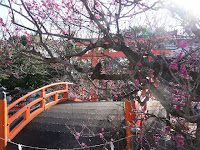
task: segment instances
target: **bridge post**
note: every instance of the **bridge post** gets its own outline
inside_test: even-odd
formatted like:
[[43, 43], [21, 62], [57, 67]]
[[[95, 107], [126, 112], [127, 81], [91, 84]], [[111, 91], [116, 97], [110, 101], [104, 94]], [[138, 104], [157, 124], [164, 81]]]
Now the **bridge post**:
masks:
[[53, 101], [57, 101], [58, 99], [58, 94], [57, 91], [55, 95], [53, 95]]
[[135, 101], [125, 101], [125, 114], [127, 129], [126, 127], [126, 132], [127, 140], [126, 138], [127, 142], [127, 150], [130, 150], [131, 148], [131, 138], [133, 134], [131, 132], [131, 128], [134, 127], [131, 123], [131, 121], [136, 119], [136, 114], [135, 109], [136, 111]]
[[[146, 104], [143, 106], [142, 106], [138, 103], [135, 102], [137, 101], [125, 101], [125, 114], [127, 129], [126, 127], [127, 144], [127, 150], [130, 150], [136, 148], [134, 147], [133, 146], [131, 142], [131, 138], [136, 132], [131, 132], [131, 130], [135, 130], [136, 131], [138, 129], [140, 130], [140, 133], [138, 135], [140, 138], [141, 140], [143, 137], [143, 128], [142, 130], [143, 121], [141, 120], [144, 115], [139, 115], [135, 114], [138, 113], [135, 111], [141, 110], [139, 111], [145, 112], [147, 108], [147, 104]], [[146, 95], [146, 89], [143, 89], [141, 94], [141, 99], [145, 97]], [[135, 124], [131, 123], [131, 122], [135, 120], [139, 120], [134, 123]], [[137, 128], [135, 128], [136, 126]]]
[[82, 88], [81, 91], [81, 97], [83, 98], [81, 98], [83, 102], [85, 99], [85, 90], [81, 87]]
[[40, 108], [44, 108], [45, 106], [45, 97], [44, 99], [45, 95], [45, 89], [43, 89], [39, 92], [41, 92], [40, 95], [41, 98], [43, 98], [41, 102], [40, 103]]
[[67, 92], [64, 92], [64, 98], [68, 98], [68, 89], [68, 84], [64, 84], [64, 90], [66, 90]]
[[7, 90], [3, 87], [1, 87], [0, 90], [0, 150], [5, 150], [5, 149], [7, 145], [7, 121], [8, 119], [7, 116], [8, 118], [7, 107], [6, 95], [5, 90]]

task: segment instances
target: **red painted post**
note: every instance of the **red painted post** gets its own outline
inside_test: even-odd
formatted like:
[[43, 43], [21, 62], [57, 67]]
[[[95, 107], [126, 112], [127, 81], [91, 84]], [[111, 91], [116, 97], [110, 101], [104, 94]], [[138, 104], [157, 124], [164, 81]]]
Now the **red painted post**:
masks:
[[[125, 114], [127, 129], [126, 128], [127, 144], [127, 150], [131, 150], [132, 149], [131, 144], [131, 136], [133, 136], [133, 134], [131, 132], [131, 128], [135, 128], [135, 126], [139, 127], [141, 132], [140, 133], [139, 135], [142, 140], [143, 129], [142, 128], [143, 122], [140, 120], [136, 121], [134, 124], [131, 122], [137, 119], [142, 119], [139, 117], [144, 117], [144, 115], [138, 116], [137, 114], [136, 116], [136, 111], [140, 110], [144, 112], [146, 111], [146, 106], [147, 108], [146, 103], [144, 107], [140, 106], [140, 104], [135, 101], [125, 101]], [[141, 97], [145, 97], [146, 93], [146, 89], [144, 90], [142, 90]]]
[[27, 107], [26, 111], [24, 113], [24, 120], [27, 120], [29, 118], [30, 114], [30, 107]]
[[82, 98], [81, 98], [83, 102], [85, 99], [85, 91], [81, 86], [82, 90], [81, 88], [81, 93], [80, 93]]
[[64, 98], [68, 98], [69, 94], [68, 96], [68, 84], [64, 84], [64, 90], [66, 90], [66, 92], [64, 92]]
[[43, 98], [41, 102], [40, 103], [40, 108], [44, 108], [45, 106], [45, 102], [46, 104], [45, 100], [44, 96], [45, 98], [45, 89], [43, 89], [39, 92], [41, 92], [40, 97]]
[[58, 94], [57, 92], [54, 96], [53, 94], [53, 101], [57, 101], [58, 99]]
[[45, 89], [42, 89], [41, 92], [40, 97], [44, 97], [45, 95]]
[[136, 116], [135, 112], [134, 112], [136, 109], [135, 105], [135, 101], [125, 101], [125, 115], [127, 128], [126, 131], [127, 140], [126, 138], [127, 142], [127, 150], [130, 150], [131, 148], [131, 137], [133, 134], [131, 132], [131, 128], [134, 127], [131, 123], [132, 120], [135, 120]]
[[[140, 121], [140, 122], [139, 126], [141, 131], [140, 134], [140, 138], [142, 139], [143, 138], [143, 134], [144, 130], [142, 129], [143, 121]], [[150, 96], [145, 94], [147, 94], [147, 90], [145, 89], [143, 89], [141, 94], [142, 98], [147, 97], [145, 96]], [[143, 113], [144, 112], [145, 112], [147, 108], [147, 103], [141, 108]], [[145, 115], [142, 115], [139, 117], [145, 117]], [[141, 119], [142, 119], [143, 118], [141, 118]]]
[[4, 90], [5, 92], [5, 88], [0, 88], [1, 93], [0, 94], [0, 150], [5, 150], [5, 149], [7, 145], [7, 135], [8, 137], [7, 128], [7, 119], [8, 121], [7, 105], [6, 96]]
[[148, 56], [148, 60], [151, 61], [152, 61], [152, 57], [150, 56]]

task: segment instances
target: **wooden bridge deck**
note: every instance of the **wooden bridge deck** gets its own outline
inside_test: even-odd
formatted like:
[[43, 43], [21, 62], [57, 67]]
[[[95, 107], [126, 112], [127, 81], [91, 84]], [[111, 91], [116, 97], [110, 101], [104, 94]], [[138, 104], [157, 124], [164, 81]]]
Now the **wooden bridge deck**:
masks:
[[[55, 105], [43, 112], [30, 122], [12, 141], [20, 144], [51, 149], [66, 149], [81, 148], [80, 144], [84, 143], [88, 146], [103, 144], [105, 140], [110, 141], [111, 139], [116, 140], [126, 137], [126, 131], [124, 127], [123, 129], [124, 123], [123, 117], [124, 109], [123, 111], [124, 103], [122, 102], [71, 102], [71, 101]], [[115, 150], [122, 150], [126, 148], [126, 141], [125, 139], [121, 141], [114, 143], [115, 147]], [[17, 150], [17, 145], [12, 144], [8, 142], [7, 150]], [[87, 149], [94, 150], [102, 150], [104, 146], [98, 146], [100, 147], [89, 148]], [[78, 142], [74, 135], [76, 132], [81, 133]], [[104, 138], [100, 138], [99, 134], [101, 131], [103, 127], [104, 129], [103, 134]], [[31, 148], [27, 148], [23, 147], [23, 150], [31, 150]], [[110, 149], [110, 145], [106, 145], [106, 148]]]

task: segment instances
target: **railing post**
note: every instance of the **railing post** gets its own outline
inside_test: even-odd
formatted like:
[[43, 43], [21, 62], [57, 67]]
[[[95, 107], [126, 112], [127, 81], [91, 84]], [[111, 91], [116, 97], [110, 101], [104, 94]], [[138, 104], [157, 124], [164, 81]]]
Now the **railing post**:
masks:
[[40, 103], [40, 108], [44, 108], [45, 106], [45, 102], [46, 104], [45, 100], [44, 96], [45, 98], [45, 89], [43, 89], [39, 92], [41, 92], [40, 97], [43, 98], [41, 102]]
[[64, 98], [68, 98], [68, 89], [68, 84], [64, 84], [64, 90], [66, 90], [67, 92], [64, 92]]
[[5, 150], [5, 149], [7, 145], [7, 135], [8, 137], [7, 133], [8, 135], [7, 130], [7, 122], [8, 118], [7, 107], [6, 95], [5, 91], [6, 89], [2, 87], [0, 89], [0, 150]]
[[58, 94], [57, 91], [55, 95], [53, 95], [53, 101], [57, 101], [58, 99]]
[[24, 113], [24, 120], [28, 119], [30, 115], [30, 107], [27, 107], [27, 109]]
[[81, 88], [81, 94], [82, 98], [81, 98], [84, 102], [85, 97], [84, 93], [85, 95], [85, 91], [84, 90], [81, 86], [82, 90]]

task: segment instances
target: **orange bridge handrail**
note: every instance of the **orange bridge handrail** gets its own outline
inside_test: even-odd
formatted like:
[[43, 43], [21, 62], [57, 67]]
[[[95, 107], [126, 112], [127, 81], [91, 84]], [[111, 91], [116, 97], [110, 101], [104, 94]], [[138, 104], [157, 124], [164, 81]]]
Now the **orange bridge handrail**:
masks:
[[[7, 102], [5, 96], [3, 97], [5, 98], [0, 99], [0, 150], [4, 150], [6, 148], [8, 139], [11, 140], [33, 119], [42, 112], [52, 106], [58, 103], [70, 100], [73, 101], [97, 101], [97, 95], [93, 93], [91, 93], [84, 89], [80, 86], [72, 83], [66, 82], [59, 82], [61, 83], [57, 83], [51, 84], [35, 90], [29, 93], [18, 99], [12, 103], [7, 107]], [[25, 105], [19, 109], [14, 114], [10, 115], [9, 116], [9, 112], [19, 104], [25, 100], [30, 96], [37, 93], [40, 92], [40, 97], [36, 99]], [[48, 93], [47, 89], [51, 89], [49, 88], [53, 88], [53, 91], [52, 91]], [[21, 120], [17, 121], [20, 117], [21, 117]], [[52, 98], [52, 100], [51, 101], [48, 99]], [[58, 87], [57, 89], [55, 88]]]

